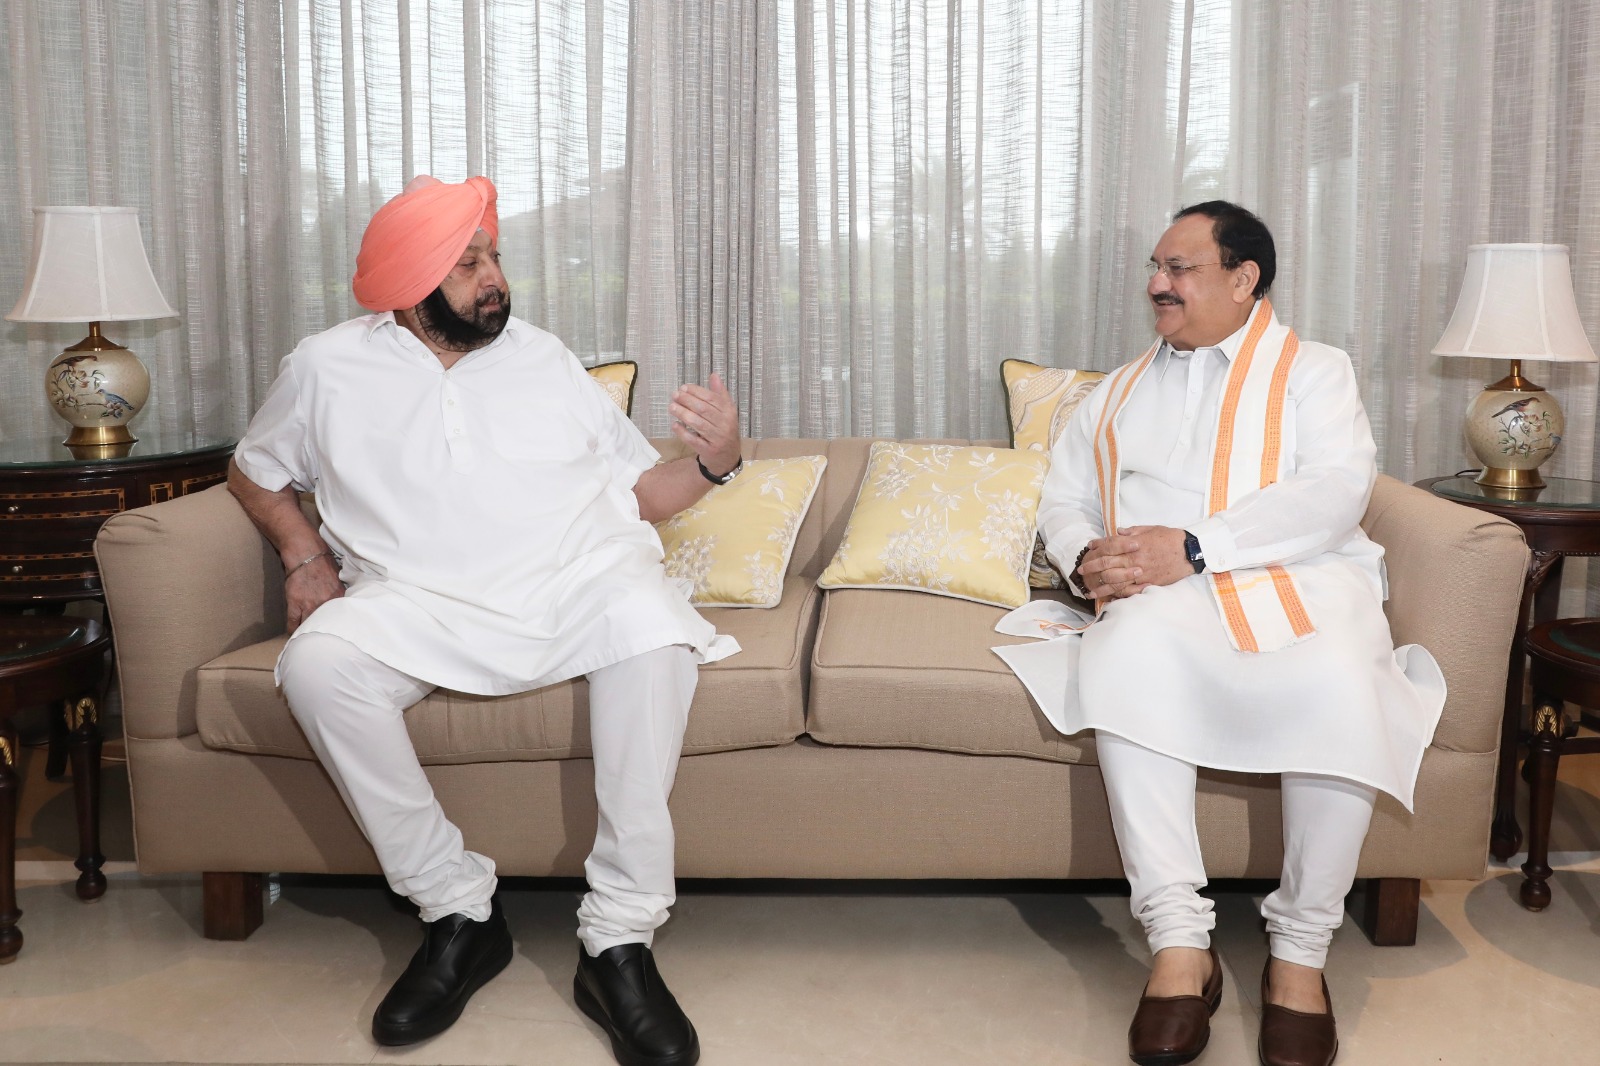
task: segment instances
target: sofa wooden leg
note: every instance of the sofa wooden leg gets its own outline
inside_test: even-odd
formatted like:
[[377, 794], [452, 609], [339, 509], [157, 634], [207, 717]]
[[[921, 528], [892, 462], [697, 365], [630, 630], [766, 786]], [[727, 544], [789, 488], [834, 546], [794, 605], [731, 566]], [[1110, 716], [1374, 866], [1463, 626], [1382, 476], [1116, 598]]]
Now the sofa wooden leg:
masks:
[[1366, 881], [1361, 917], [1361, 925], [1372, 944], [1379, 946], [1410, 946], [1416, 943], [1420, 901], [1420, 880], [1408, 878], [1371, 878]]
[[203, 876], [203, 931], [206, 938], [220, 940], [244, 940], [262, 924], [264, 883], [261, 873], [205, 872]]

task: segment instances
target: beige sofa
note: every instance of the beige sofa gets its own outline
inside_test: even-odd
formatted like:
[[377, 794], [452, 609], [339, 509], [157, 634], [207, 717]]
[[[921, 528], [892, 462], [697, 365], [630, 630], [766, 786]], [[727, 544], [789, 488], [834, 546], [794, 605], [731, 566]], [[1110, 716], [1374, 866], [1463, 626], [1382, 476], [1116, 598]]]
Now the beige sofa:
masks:
[[[1121, 874], [1091, 737], [1057, 735], [990, 647], [1009, 640], [992, 633], [1001, 609], [909, 591], [817, 590], [814, 582], [838, 544], [864, 469], [869, 440], [770, 440], [747, 442], [746, 458], [826, 454], [829, 468], [799, 537], [781, 606], [771, 610], [709, 610], [718, 628], [737, 637], [744, 652], [702, 670], [672, 802], [682, 878], [1115, 878]], [[223, 487], [113, 517], [96, 544], [117, 644], [139, 866], [145, 873], [204, 872], [205, 935], [239, 939], [260, 924], [262, 872], [376, 873], [374, 858], [275, 690], [271, 670], [284, 638], [280, 563]], [[1503, 685], [1527, 551], [1514, 525], [1381, 477], [1363, 525], [1388, 551], [1394, 638], [1427, 646], [1439, 660], [1450, 685], [1449, 703], [1420, 773], [1414, 815], [1383, 797], [1363, 854], [1366, 929], [1380, 943], [1414, 939], [1419, 878], [1478, 878], [1484, 869]], [[595, 823], [586, 723], [586, 683], [579, 681], [495, 699], [438, 691], [407, 713], [412, 735], [442, 802], [473, 848], [492, 855], [506, 875], [580, 875]], [[1205, 772], [1198, 813], [1209, 873], [1218, 878], [1275, 877], [1282, 857], [1276, 778]]]

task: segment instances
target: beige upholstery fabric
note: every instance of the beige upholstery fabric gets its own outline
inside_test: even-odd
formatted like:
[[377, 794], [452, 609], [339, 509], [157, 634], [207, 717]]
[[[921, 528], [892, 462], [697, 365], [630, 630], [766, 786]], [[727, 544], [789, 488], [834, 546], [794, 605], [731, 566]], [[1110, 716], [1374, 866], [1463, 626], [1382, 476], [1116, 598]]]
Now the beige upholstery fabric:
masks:
[[[863, 878], [1118, 878], [1121, 872], [1098, 768], [1037, 760], [905, 750], [828, 747], [806, 740], [787, 746], [702, 755], [682, 760], [672, 800], [680, 877]], [[326, 873], [375, 873], [374, 857], [316, 762], [213, 751], [190, 738], [129, 743], [140, 867], [146, 873], [244, 869]], [[494, 857], [502, 875], [579, 876], [596, 827], [591, 766], [587, 759], [430, 766], [427, 772], [447, 813], [462, 826], [468, 846]], [[1360, 876], [1471, 878], [1482, 875], [1494, 757], [1431, 749], [1419, 775], [1415, 816], [1382, 798], [1361, 857]], [[1210, 876], [1276, 878], [1281, 863], [1280, 796], [1273, 778], [1206, 772], [1200, 779], [1197, 819]]]
[[201, 492], [112, 516], [97, 535], [96, 551], [115, 637], [126, 735], [130, 737], [173, 737], [194, 734], [196, 727], [195, 667], [222, 654], [272, 637], [284, 631], [285, 615], [281, 566], [276, 553], [259, 534], [223, 484]]
[[1500, 711], [1503, 707], [1508, 655], [1483, 653], [1486, 647], [1509, 648], [1530, 554], [1517, 527], [1501, 518], [1438, 498], [1427, 491], [1382, 475], [1376, 484], [1363, 525], [1369, 536], [1384, 546], [1390, 594], [1386, 607], [1396, 645], [1418, 643], [1433, 653], [1448, 681], [1448, 701], [1434, 738], [1434, 747], [1479, 753], [1498, 751]]
[[[864, 468], [870, 440], [746, 441], [747, 458], [827, 454], [830, 466], [797, 541], [782, 608], [719, 612], [716, 624], [739, 638], [746, 652], [703, 670], [687, 744], [672, 800], [680, 875], [687, 877], [1117, 877], [1120, 872], [1098, 771], [1086, 738], [1058, 738], [988, 647], [1006, 640], [991, 631], [999, 609], [911, 592], [840, 590], [823, 600], [809, 588], [838, 546]], [[272, 688], [270, 670], [283, 627], [281, 565], [225, 489], [219, 488], [112, 517], [96, 543], [117, 643], [140, 865], [150, 873], [202, 871], [372, 872], [372, 854]], [[1451, 690], [1438, 733], [1422, 764], [1413, 816], [1382, 799], [1362, 857], [1363, 877], [1475, 877], [1483, 869], [1505, 669], [1527, 552], [1513, 525], [1380, 477], [1364, 525], [1387, 550], [1395, 640], [1422, 643], [1437, 655]], [[444, 695], [412, 724], [439, 796], [473, 848], [492, 855], [507, 875], [577, 875], [592, 841], [595, 815], [590, 765], [583, 754], [583, 683], [497, 700]], [[1209, 870], [1214, 877], [1275, 877], [1280, 858], [1279, 795], [1272, 778], [1205, 774], [1197, 816]], [[216, 749], [206, 742], [291, 754], [291, 758]], [[794, 741], [808, 697], [810, 736]], [[684, 454], [677, 441], [663, 441], [664, 456]]]
[[[685, 755], [791, 742], [804, 731], [804, 674], [817, 612], [818, 591], [802, 578], [790, 578], [780, 605], [767, 611], [707, 609], [706, 616], [741, 643], [742, 653], [702, 669], [685, 739]], [[420, 760], [425, 764], [561, 759], [590, 756], [586, 681], [578, 679], [507, 697], [484, 697], [437, 690], [408, 711], [405, 719]], [[273, 681], [274, 665], [286, 638], [280, 636], [218, 657], [198, 669], [198, 732], [203, 743], [215, 749], [307, 759], [315, 757]]]
[[1092, 735], [1062, 736], [1043, 717], [1016, 676], [989, 648], [1024, 641], [992, 632], [1005, 609], [909, 591], [839, 589], [826, 592], [814, 659], [807, 731], [815, 739], [828, 744], [917, 748], [974, 754], [1027, 756], [1071, 763], [1092, 761]]

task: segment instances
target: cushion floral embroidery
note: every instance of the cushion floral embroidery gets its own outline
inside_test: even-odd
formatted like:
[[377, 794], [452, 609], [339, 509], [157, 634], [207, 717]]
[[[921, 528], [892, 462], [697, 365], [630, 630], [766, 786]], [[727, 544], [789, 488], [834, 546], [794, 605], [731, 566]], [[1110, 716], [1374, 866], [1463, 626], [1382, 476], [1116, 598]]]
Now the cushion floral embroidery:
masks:
[[712, 488], [699, 502], [656, 526], [663, 543], [666, 573], [691, 585], [691, 601], [699, 606], [772, 608], [780, 602], [785, 574], [803, 520], [818, 487], [827, 460], [823, 455], [746, 461], [739, 475], [726, 485]]
[[637, 376], [637, 363], [625, 360], [601, 364], [587, 368], [587, 372], [602, 388], [613, 402], [626, 414], [631, 415], [632, 398]]
[[1021, 359], [1006, 359], [1001, 365], [1010, 428], [1014, 448], [1048, 452], [1075, 410], [1105, 377], [1104, 373], [1039, 366]]
[[[1010, 428], [1014, 447], [1048, 453], [1072, 414], [1105, 377], [1104, 373], [1045, 367], [1019, 359], [1006, 359], [1001, 365]], [[1035, 541], [1030, 562], [1029, 585], [1035, 588], [1058, 589], [1066, 587], [1062, 576], [1047, 557], [1042, 541]]]
[[872, 446], [863, 483], [839, 549], [818, 583], [824, 588], [869, 587], [919, 590], [1013, 608], [1028, 600], [1028, 562], [1035, 536], [1038, 500], [1049, 459], [1042, 453], [993, 448], [906, 444], [881, 441]]

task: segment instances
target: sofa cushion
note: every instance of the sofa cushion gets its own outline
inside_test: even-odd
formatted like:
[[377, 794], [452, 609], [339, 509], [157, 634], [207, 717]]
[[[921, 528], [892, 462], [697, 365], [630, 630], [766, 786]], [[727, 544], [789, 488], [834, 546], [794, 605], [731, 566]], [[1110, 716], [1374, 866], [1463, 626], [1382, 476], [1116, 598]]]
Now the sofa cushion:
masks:
[[1028, 601], [1028, 562], [1034, 540], [1040, 491], [1050, 460], [1041, 453], [1011, 449], [913, 444], [882, 440], [872, 445], [868, 468], [839, 549], [817, 583], [826, 590], [845, 587], [916, 590], [1015, 608]]
[[823, 455], [774, 459], [745, 460], [741, 472], [728, 483], [712, 487], [699, 501], [656, 525], [664, 550], [664, 567], [668, 576], [688, 581], [692, 585], [691, 602], [699, 606], [745, 607], [769, 609], [779, 603], [796, 538], [828, 462]]
[[826, 592], [813, 660], [811, 697], [808, 707], [808, 733], [822, 743], [851, 746], [915, 748], [974, 754], [1026, 756], [1068, 763], [1094, 762], [1092, 735], [1061, 736], [1041, 714], [1021, 683], [991, 648], [1024, 641], [993, 632], [1004, 609], [911, 591], [838, 589]]
[[[739, 640], [742, 652], [701, 669], [685, 738], [685, 755], [791, 743], [803, 731], [806, 673], [820, 595], [806, 578], [788, 578], [780, 605], [769, 610], [703, 609], [718, 630]], [[423, 764], [543, 760], [590, 756], [586, 681], [580, 678], [512, 696], [490, 697], [437, 690], [406, 712], [407, 726]], [[202, 742], [211, 748], [306, 759], [315, 757], [274, 683], [273, 669], [286, 638], [278, 637], [225, 654], [198, 668], [198, 730]]]

